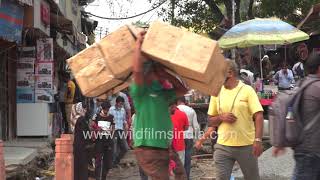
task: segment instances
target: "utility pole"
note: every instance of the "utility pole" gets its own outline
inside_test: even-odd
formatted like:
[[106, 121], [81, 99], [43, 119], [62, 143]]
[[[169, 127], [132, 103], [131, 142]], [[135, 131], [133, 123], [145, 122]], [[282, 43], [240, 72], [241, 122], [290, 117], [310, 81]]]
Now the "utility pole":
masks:
[[175, 23], [174, 22], [174, 20], [175, 12], [174, 14], [175, 6], [175, 0], [171, 0], [171, 7], [172, 5], [171, 9], [172, 7], [171, 12], [171, 24]]
[[102, 31], [103, 27], [100, 27], [100, 41], [102, 38]]
[[[235, 11], [236, 7], [235, 0], [231, 0], [232, 6], [232, 28], [235, 24]], [[232, 49], [231, 54], [232, 52], [232, 59], [235, 60], [235, 49]]]

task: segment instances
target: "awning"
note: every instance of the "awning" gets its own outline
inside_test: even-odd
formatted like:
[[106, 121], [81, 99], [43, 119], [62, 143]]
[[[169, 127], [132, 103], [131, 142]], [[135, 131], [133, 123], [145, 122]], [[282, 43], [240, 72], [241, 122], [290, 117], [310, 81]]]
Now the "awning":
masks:
[[68, 34], [73, 34], [73, 25], [71, 20], [65, 18], [65, 17], [51, 13], [50, 16], [51, 28], [53, 28], [57, 30], [58, 32]]
[[298, 24], [297, 28], [305, 31], [306, 32], [311, 33], [319, 30], [320, 28], [320, 3], [313, 5], [306, 17]]

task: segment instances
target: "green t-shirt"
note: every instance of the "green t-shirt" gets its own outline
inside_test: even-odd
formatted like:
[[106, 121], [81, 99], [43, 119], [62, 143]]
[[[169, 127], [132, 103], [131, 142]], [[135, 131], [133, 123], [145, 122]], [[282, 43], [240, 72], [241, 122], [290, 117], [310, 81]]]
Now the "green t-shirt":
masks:
[[144, 146], [163, 148], [168, 148], [171, 143], [172, 135], [172, 128], [173, 128], [169, 112], [169, 105], [176, 97], [174, 90], [164, 90], [161, 85], [158, 81], [153, 81], [151, 85], [142, 85], [132, 84], [130, 87], [130, 94], [133, 100], [134, 105], [136, 113], [134, 124], [133, 133], [134, 145], [135, 147]]

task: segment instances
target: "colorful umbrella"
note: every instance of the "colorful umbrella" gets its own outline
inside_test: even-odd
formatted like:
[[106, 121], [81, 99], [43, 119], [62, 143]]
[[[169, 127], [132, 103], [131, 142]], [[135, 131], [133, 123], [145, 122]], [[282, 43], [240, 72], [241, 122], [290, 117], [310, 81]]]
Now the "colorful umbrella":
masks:
[[[291, 25], [276, 18], [257, 18], [255, 19], [246, 21], [242, 23], [238, 24], [233, 27], [228, 31], [220, 38], [218, 42], [220, 47], [226, 49], [233, 48], [237, 47], [242, 48], [259, 45], [270, 45], [275, 44], [284, 45], [309, 39], [309, 35]], [[262, 59], [260, 63], [261, 78], [263, 78], [262, 69]], [[261, 59], [261, 48], [260, 49], [260, 60]]]
[[309, 39], [309, 35], [291, 25], [276, 18], [264, 18], [266, 19], [259, 18], [254, 19], [246, 21], [242, 23], [238, 24], [233, 27], [222, 36], [219, 40], [219, 47], [226, 49], [238, 47], [242, 48], [259, 45], [266, 45], [277, 44], [281, 45], [288, 44], [305, 40]]

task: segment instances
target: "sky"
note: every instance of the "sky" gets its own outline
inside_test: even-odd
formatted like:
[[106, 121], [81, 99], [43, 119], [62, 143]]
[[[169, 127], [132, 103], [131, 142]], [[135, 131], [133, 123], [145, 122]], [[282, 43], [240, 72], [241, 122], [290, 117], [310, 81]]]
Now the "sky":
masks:
[[[152, 6], [154, 2], [158, 3], [160, 0], [151, 0], [151, 4], [148, 0], [95, 0], [94, 2], [85, 7], [85, 11], [89, 12], [96, 15], [104, 17], [123, 17], [132, 16], [143, 12], [149, 10]], [[132, 24], [130, 23], [138, 21], [147, 22], [151, 22], [155, 20], [161, 20], [163, 17], [159, 17], [157, 12], [161, 10], [161, 7], [166, 7], [166, 2], [165, 4], [153, 11], [147, 13], [147, 14], [136, 17], [131, 19], [123, 20], [107, 20], [94, 17], [89, 17], [92, 19], [98, 21], [98, 26], [96, 29], [96, 41], [100, 41], [100, 31], [102, 28], [101, 39], [106, 35], [106, 31], [110, 32], [114, 31], [120, 27], [127, 24]]]

